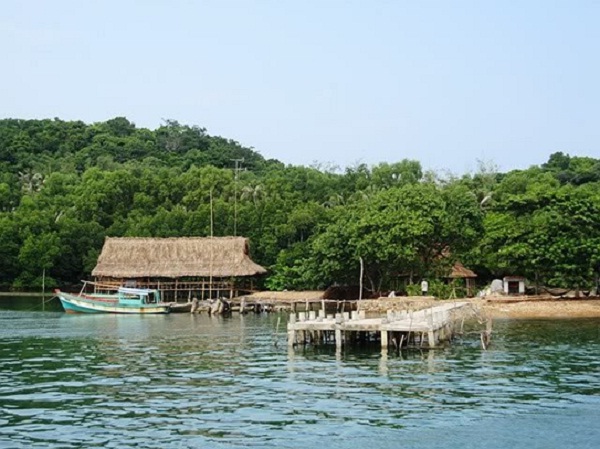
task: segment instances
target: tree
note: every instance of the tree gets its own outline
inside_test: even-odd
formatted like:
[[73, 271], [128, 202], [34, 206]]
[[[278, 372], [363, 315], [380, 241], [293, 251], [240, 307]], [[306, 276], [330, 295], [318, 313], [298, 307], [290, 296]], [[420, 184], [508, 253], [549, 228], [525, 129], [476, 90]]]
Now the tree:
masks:
[[422, 179], [423, 175], [421, 164], [417, 161], [405, 159], [399, 162], [391, 164], [385, 163], [381, 163], [373, 167], [371, 171], [371, 176], [373, 184], [379, 188], [388, 188], [394, 186], [417, 183]]
[[365, 275], [372, 290], [377, 292], [399, 274], [423, 275], [434, 271], [445, 262], [442, 256], [446, 251], [451, 253], [464, 251], [478, 238], [481, 227], [481, 214], [476, 199], [462, 188], [448, 191], [431, 184], [408, 184], [402, 187], [383, 190], [367, 201], [359, 201], [348, 206], [337, 208], [331, 223], [311, 239], [310, 257], [301, 261], [303, 276], [321, 285], [327, 285], [335, 281], [357, 284], [360, 257], [364, 260]]
[[[25, 240], [19, 252], [18, 260], [23, 268], [18, 278], [14, 284], [18, 286], [41, 287], [43, 282], [42, 278], [45, 271], [48, 270], [54, 266], [60, 254], [60, 240], [57, 234], [53, 233], [45, 233], [40, 235], [29, 235]], [[48, 276], [45, 281], [47, 285], [55, 284], [55, 280]]]
[[[573, 288], [593, 284], [594, 274], [597, 270], [595, 265], [600, 249], [600, 183], [589, 183], [579, 186], [569, 184], [561, 185], [551, 173], [535, 168], [524, 171], [514, 172], [506, 176], [499, 185], [495, 203], [486, 216], [484, 222], [485, 235], [477, 251], [480, 258], [479, 263], [487, 267], [496, 275], [519, 274], [526, 276], [537, 284]], [[571, 162], [562, 157], [553, 157], [552, 165], [562, 167]]]

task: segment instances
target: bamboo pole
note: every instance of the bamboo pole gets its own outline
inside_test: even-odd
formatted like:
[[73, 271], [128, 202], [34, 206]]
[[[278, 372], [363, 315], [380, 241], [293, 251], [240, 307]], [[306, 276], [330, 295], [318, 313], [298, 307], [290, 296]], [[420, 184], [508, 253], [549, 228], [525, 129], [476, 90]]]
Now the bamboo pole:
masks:
[[46, 272], [45, 268], [43, 268], [42, 285], [42, 310], [45, 311], [45, 270]]
[[360, 257], [360, 269], [359, 288], [359, 300], [362, 300], [363, 285], [364, 267], [364, 262], [362, 257]]

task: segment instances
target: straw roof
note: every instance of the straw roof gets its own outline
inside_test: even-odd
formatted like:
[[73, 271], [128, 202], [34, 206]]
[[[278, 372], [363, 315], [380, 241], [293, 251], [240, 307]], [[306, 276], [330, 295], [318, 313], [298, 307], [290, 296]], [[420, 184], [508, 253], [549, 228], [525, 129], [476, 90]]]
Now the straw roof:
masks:
[[471, 270], [467, 268], [460, 262], [457, 260], [452, 268], [452, 273], [447, 277], [452, 278], [476, 278], [478, 275]]
[[247, 239], [242, 237], [216, 237], [199, 238], [195, 237], [177, 238], [109, 238], [105, 242], [96, 266], [92, 272], [92, 276], [120, 278], [160, 277], [169, 278], [192, 277], [233, 277], [250, 276], [266, 273], [265, 269], [250, 259]]

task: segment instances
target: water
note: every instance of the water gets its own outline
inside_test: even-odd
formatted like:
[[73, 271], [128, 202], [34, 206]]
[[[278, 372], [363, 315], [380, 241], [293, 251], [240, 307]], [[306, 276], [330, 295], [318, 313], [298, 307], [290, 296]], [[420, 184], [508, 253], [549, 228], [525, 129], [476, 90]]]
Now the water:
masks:
[[287, 350], [282, 324], [279, 336], [275, 337], [277, 315], [216, 318], [178, 314], [163, 316], [67, 315], [61, 312], [37, 311], [40, 301], [24, 304], [29, 311], [19, 310], [0, 297], [0, 347], [0, 448], [226, 448], [245, 447], [308, 448], [322, 446], [330, 448], [425, 448], [450, 447], [473, 448], [596, 448], [600, 439], [600, 320], [528, 321], [495, 321], [493, 349], [482, 352], [477, 335], [468, 336], [445, 350], [382, 355], [375, 347], [336, 353], [335, 348]]

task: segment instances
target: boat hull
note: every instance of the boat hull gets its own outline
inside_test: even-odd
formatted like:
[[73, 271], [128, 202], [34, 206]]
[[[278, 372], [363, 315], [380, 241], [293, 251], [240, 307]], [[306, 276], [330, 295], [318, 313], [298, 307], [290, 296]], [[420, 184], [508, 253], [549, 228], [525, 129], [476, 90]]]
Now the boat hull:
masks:
[[119, 305], [117, 301], [113, 301], [105, 299], [95, 299], [91, 297], [82, 297], [61, 292], [57, 294], [66, 313], [102, 313], [125, 314], [164, 314], [169, 313], [170, 309], [169, 305], [165, 304], [146, 304], [142, 306]]

